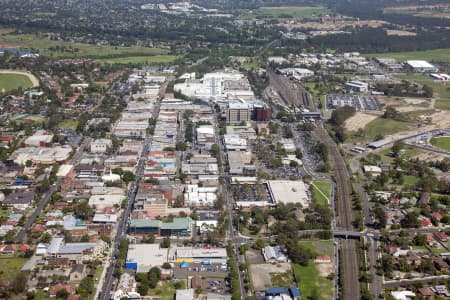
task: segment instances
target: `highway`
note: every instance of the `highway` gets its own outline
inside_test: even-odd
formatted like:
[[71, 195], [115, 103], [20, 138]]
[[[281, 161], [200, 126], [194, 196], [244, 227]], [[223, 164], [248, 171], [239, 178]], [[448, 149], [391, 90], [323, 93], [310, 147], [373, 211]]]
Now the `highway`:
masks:
[[[23, 241], [26, 236], [27, 232], [32, 226], [42, 211], [48, 204], [54, 192], [58, 191], [60, 187], [63, 180], [62, 178], [58, 178], [55, 183], [51, 185], [48, 191], [44, 193], [33, 212], [26, 220], [23, 226], [17, 233], [15, 237], [15, 242], [18, 243], [24, 242]], [[90, 138], [86, 138], [83, 142], [78, 148], [69, 163], [72, 164], [77, 164], [81, 158], [83, 152], [85, 148], [90, 142]]]
[[[101, 289], [97, 291], [98, 299], [103, 300], [110, 300], [110, 293], [113, 289], [114, 271], [116, 267], [116, 258], [118, 257], [120, 241], [126, 237], [128, 222], [137, 191], [137, 186], [144, 173], [145, 163], [152, 140], [152, 136], [148, 135], [143, 143], [143, 150], [139, 159], [138, 165], [136, 169], [136, 176], [135, 180], [129, 184], [129, 188], [127, 196], [128, 200], [126, 208], [124, 210], [117, 226], [116, 235], [113, 240], [109, 260], [108, 258], [109, 265], [105, 275]], [[153, 113], [154, 118], [156, 119], [159, 113], [159, 107], [158, 105]]]

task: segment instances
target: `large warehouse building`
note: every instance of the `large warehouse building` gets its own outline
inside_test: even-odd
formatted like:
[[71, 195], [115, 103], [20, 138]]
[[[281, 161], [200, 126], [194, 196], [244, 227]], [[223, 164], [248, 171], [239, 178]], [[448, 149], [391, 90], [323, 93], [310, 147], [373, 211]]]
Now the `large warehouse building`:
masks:
[[422, 60], [408, 60], [407, 62], [406, 60], [406, 65], [414, 72], [436, 72], [439, 70], [435, 66], [431, 64], [426, 61]]

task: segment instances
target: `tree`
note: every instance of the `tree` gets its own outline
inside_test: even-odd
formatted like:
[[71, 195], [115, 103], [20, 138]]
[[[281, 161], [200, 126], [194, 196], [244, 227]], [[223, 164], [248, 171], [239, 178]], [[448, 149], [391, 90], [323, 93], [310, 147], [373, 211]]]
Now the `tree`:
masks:
[[162, 242], [162, 248], [169, 248], [171, 243], [171, 241], [169, 237], [165, 237]]
[[176, 143], [176, 145], [175, 150], [178, 151], [186, 151], [187, 149], [187, 144], [184, 142], [180, 142]]
[[94, 210], [89, 206], [88, 201], [84, 200], [81, 201], [81, 202], [77, 204], [74, 208], [74, 215], [79, 218], [85, 220], [87, 220], [93, 217], [94, 213]]
[[25, 291], [27, 279], [26, 275], [23, 273], [21, 272], [17, 274], [13, 282], [12, 287], [14, 293], [19, 294]]
[[172, 267], [170, 263], [169, 262], [165, 262], [162, 266], [163, 269], [171, 269]]
[[112, 173], [120, 175], [123, 175], [124, 173], [123, 169], [119, 167], [112, 169]]
[[426, 240], [426, 235], [424, 234], [420, 234], [420, 233], [416, 235], [413, 240], [413, 243], [418, 246], [424, 246], [426, 244], [427, 238]]
[[124, 171], [123, 175], [122, 176], [122, 180], [126, 183], [128, 183], [135, 180], [135, 175], [130, 171]]
[[218, 158], [220, 154], [220, 146], [218, 144], [215, 144], [211, 145], [211, 152], [213, 157]]
[[148, 279], [149, 287], [153, 289], [156, 287], [161, 277], [161, 270], [157, 267], [152, 267], [149, 272], [148, 275]]
[[391, 106], [387, 106], [385, 111], [383, 115], [383, 118], [388, 119], [394, 119], [398, 117], [398, 112], [395, 108]]
[[395, 141], [391, 149], [393, 157], [398, 157], [401, 150], [403, 149], [404, 145], [401, 141]]
[[265, 247], [265, 243], [264, 240], [260, 239], [258, 239], [254, 242], [253, 247], [254, 249], [259, 250], [263, 249]]
[[356, 109], [353, 107], [347, 106], [343, 106], [345, 107], [340, 107], [334, 110], [332, 113], [330, 121], [332, 123], [335, 125], [340, 126], [344, 124], [345, 120], [346, 120], [356, 114]]
[[32, 165], [33, 164], [31, 160], [27, 160], [25, 163], [26, 168], [27, 167], [31, 167]]
[[56, 298], [65, 299], [67, 298], [69, 294], [68, 293], [66, 289], [64, 288], [59, 290], [58, 290], [56, 294]]

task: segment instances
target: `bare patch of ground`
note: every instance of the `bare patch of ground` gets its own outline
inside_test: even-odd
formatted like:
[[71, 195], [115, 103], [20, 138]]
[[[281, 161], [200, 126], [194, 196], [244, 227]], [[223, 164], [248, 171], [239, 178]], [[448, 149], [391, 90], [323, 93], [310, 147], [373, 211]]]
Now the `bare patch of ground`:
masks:
[[387, 31], [387, 35], [404, 36], [415, 36], [418, 35], [414, 32], [407, 31], [401, 30], [385, 30]]
[[261, 253], [261, 251], [253, 250], [255, 249], [251, 249], [247, 251], [246, 252], [245, 254], [247, 263], [252, 264], [260, 264], [264, 263], [264, 259]]
[[272, 275], [279, 273], [285, 273], [291, 270], [291, 267], [289, 263], [279, 263], [277, 264], [256, 264], [250, 265], [250, 269], [253, 286], [256, 291], [264, 291], [268, 288], [272, 286]]
[[316, 264], [316, 267], [322, 277], [326, 277], [330, 274], [332, 273], [333, 268], [333, 264], [331, 263], [318, 263], [320, 264]]
[[432, 121], [432, 123], [436, 124], [437, 127], [442, 128], [450, 128], [450, 122], [449, 113], [445, 111], [441, 111], [431, 115]]
[[345, 128], [350, 131], [356, 131], [360, 128], [363, 129], [366, 125], [379, 116], [365, 113], [357, 112], [355, 115], [345, 121]]

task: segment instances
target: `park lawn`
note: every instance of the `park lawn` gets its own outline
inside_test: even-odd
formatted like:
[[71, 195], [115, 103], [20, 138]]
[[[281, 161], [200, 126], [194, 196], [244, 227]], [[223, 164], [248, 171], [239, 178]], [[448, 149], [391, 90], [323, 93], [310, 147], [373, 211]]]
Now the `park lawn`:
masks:
[[26, 117], [26, 120], [32, 121], [37, 123], [41, 123], [45, 121], [47, 118], [40, 115], [28, 115], [30, 116]]
[[[74, 57], [95, 58], [107, 58], [116, 56], [120, 56], [124, 57], [128, 56], [161, 55], [167, 54], [170, 52], [164, 49], [139, 46], [132, 46], [128, 47], [118, 46], [99, 45], [82, 43], [75, 43], [63, 41], [52, 41], [39, 34], [22, 34], [18, 35], [3, 33], [0, 38], [4, 44], [18, 45], [22, 48], [31, 48], [55, 57], [66, 58]], [[55, 51], [56, 47], [64, 47], [67, 49], [77, 49], [79, 50], [74, 52], [64, 51]]]
[[440, 137], [435, 137], [430, 140], [430, 143], [434, 146], [438, 148], [450, 151], [450, 136], [444, 136]]
[[308, 299], [312, 295], [314, 290], [317, 290], [319, 294], [319, 299], [325, 300], [329, 300], [333, 299], [333, 286], [332, 281], [320, 276], [319, 272], [316, 267], [316, 264], [310, 262], [309, 266], [302, 266], [298, 264], [293, 264], [293, 268], [297, 279], [299, 282], [299, 288], [302, 295], [302, 299]]
[[153, 55], [151, 56], [133, 56], [125, 57], [109, 58], [95, 59], [99, 62], [109, 64], [160, 64], [171, 63], [175, 61], [181, 57], [182, 56], [170, 55]]
[[419, 178], [415, 176], [405, 175], [407, 176], [403, 176], [404, 181], [404, 185], [410, 185], [408, 186], [415, 185], [419, 180]]
[[437, 109], [444, 110], [450, 110], [450, 100], [437, 100], [435, 104], [435, 108]]
[[329, 205], [329, 201], [331, 194], [331, 185], [329, 182], [325, 181], [313, 181], [314, 185], [310, 185], [312, 186], [312, 196], [313, 202], [314, 202], [321, 205]]
[[438, 82], [433, 81], [428, 75], [422, 74], [412, 74], [408, 73], [408, 74], [397, 75], [396, 77], [400, 79], [406, 80], [413, 81], [421, 85], [426, 85], [430, 86], [433, 90], [434, 93], [438, 95], [439, 98], [445, 100], [449, 100], [450, 98], [450, 87], [447, 86]]
[[400, 61], [413, 60], [424, 60], [422, 59], [433, 61], [450, 61], [450, 48], [445, 48], [443, 49], [439, 49], [420, 51], [398, 52], [374, 53], [364, 54], [364, 56], [369, 58], [376, 57], [385, 57], [392, 58], [396, 59]]
[[0, 93], [6, 92], [17, 89], [17, 88], [21, 87], [25, 89], [32, 87], [32, 83], [28, 77], [24, 75], [16, 74], [2, 74], [4, 73], [0, 74]]
[[313, 251], [316, 255], [323, 256], [332, 256], [332, 241], [330, 240], [301, 240], [303, 241], [299, 241], [299, 244]]
[[0, 257], [0, 280], [4, 280], [6, 279], [13, 280], [20, 271], [23, 266], [24, 266], [28, 259], [24, 258], [16, 257], [12, 255], [3, 255], [1, 256]]
[[331, 10], [325, 7], [321, 6], [314, 7], [312, 6], [282, 6], [278, 7], [261, 7], [255, 11], [256, 15], [261, 16], [272, 18], [284, 18], [288, 16], [292, 18], [298, 19], [309, 18], [313, 16], [322, 15], [326, 15], [332, 12]]
[[71, 129], [75, 130], [78, 124], [78, 120], [76, 119], [67, 119], [59, 123], [57, 127], [60, 128]]
[[408, 123], [392, 119], [385, 119], [380, 117], [370, 122], [365, 126], [364, 130], [366, 138], [372, 139], [379, 135], [385, 136], [393, 134], [399, 132], [408, 130]]

